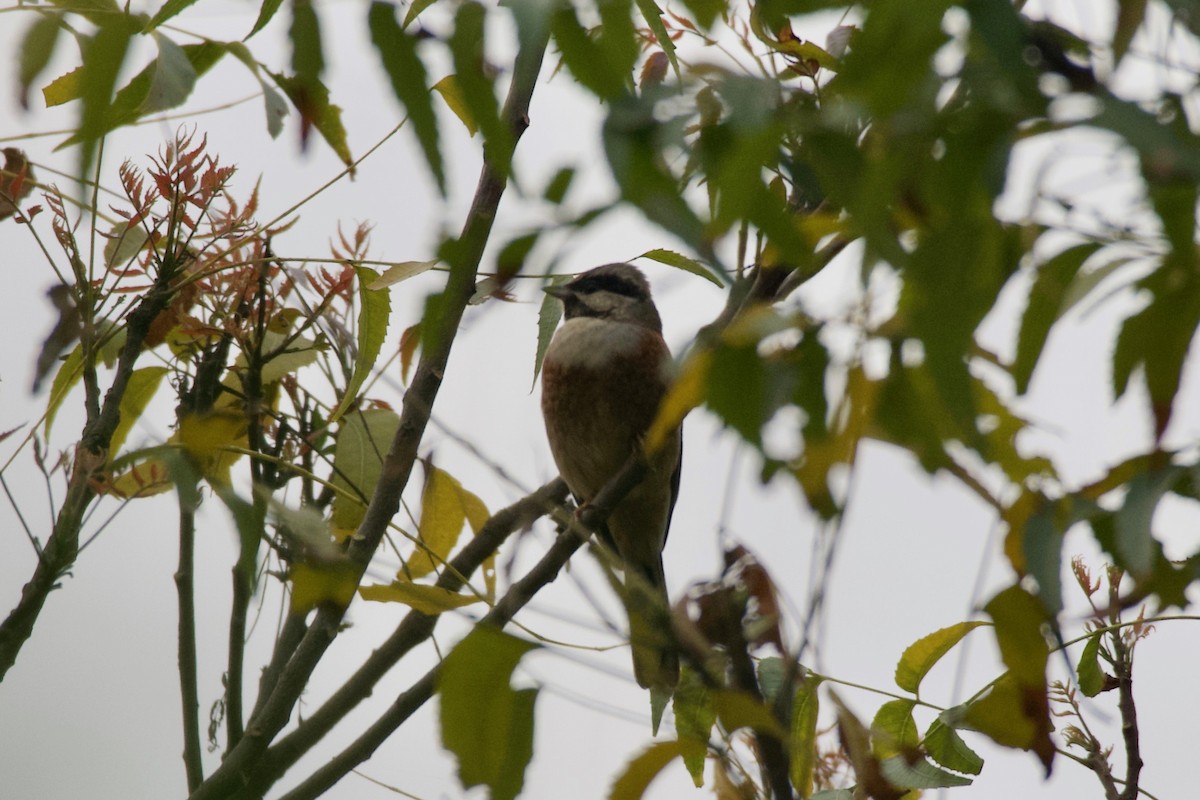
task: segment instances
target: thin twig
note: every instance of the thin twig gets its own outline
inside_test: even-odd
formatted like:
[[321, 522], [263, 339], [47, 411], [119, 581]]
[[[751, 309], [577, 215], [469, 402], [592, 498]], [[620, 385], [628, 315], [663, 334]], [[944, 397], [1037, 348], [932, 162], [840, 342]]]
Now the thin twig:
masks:
[[[410, 477], [427, 424], [429, 413], [436, 399], [464, 310], [473, 293], [477, 272], [507, 181], [507, 163], [502, 170], [485, 158], [474, 200], [458, 241], [444, 293], [441, 318], [422, 353], [414, 378], [403, 402], [400, 423], [381, 472], [372, 500], [346, 552], [361, 575], [381, 542]], [[265, 753], [271, 741], [286, 724], [315, 667], [340, 631], [344, 610], [328, 604], [320, 608], [279, 677], [270, 698], [262, 702], [240, 742], [228, 752], [224, 762], [192, 796], [192, 800], [224, 800], [243, 787], [244, 777]], [[528, 108], [547, 44], [546, 36], [539, 41], [526, 41], [516, 56], [510, 89], [503, 113], [516, 142], [528, 125]]]
[[179, 559], [175, 579], [177, 589], [179, 614], [178, 627], [178, 663], [181, 695], [184, 748], [183, 754], [189, 791], [193, 790], [203, 782], [201, 738], [200, 734], [195, 616], [194, 575], [195, 505], [185, 498], [198, 490], [194, 483], [190, 491], [179, 491]]
[[[264, 790], [280, 778], [298, 759], [323, 740], [330, 730], [372, 693], [378, 683], [407, 653], [430, 638], [439, 618], [413, 610], [404, 617], [391, 636], [377, 647], [352, 676], [314, 712], [308, 715], [299, 727], [270, 748], [262, 760], [263, 766], [247, 779], [252, 792]], [[508, 507], [495, 513], [441, 574], [435, 585], [450, 592], [458, 592], [472, 573], [505, 542], [511, 534], [527, 527], [564, 501], [568, 492], [562, 479], [557, 479]]]

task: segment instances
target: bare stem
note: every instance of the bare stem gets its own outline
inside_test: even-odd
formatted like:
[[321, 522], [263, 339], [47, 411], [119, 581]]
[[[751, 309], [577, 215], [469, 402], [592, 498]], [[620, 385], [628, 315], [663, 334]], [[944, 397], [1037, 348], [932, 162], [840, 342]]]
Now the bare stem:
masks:
[[199, 786], [203, 780], [197, 680], [197, 659], [195, 617], [194, 576], [195, 506], [184, 497], [189, 493], [181, 492], [179, 502], [179, 535], [180, 541], [179, 560], [175, 580], [177, 588], [179, 613], [178, 630], [178, 661], [181, 695], [185, 766], [189, 792]]

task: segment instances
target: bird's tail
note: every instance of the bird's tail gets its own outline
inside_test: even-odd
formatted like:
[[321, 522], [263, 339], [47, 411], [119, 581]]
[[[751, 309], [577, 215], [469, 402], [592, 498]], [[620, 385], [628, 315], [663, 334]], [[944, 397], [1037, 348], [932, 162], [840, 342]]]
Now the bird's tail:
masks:
[[629, 617], [630, 635], [634, 672], [638, 684], [644, 688], [674, 689], [679, 680], [679, 663], [673, 636], [671, 632], [670, 607], [660, 560], [653, 571], [626, 569], [625, 603]]

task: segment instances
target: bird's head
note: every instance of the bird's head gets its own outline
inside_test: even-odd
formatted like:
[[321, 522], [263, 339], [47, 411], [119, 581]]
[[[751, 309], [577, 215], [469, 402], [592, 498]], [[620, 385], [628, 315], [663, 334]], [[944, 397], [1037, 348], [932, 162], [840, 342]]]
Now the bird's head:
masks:
[[565, 318], [591, 317], [641, 325], [660, 333], [662, 329], [661, 320], [651, 296], [649, 283], [640, 270], [626, 263], [615, 263], [598, 267], [579, 274], [569, 282], [545, 288], [547, 293], [563, 302]]

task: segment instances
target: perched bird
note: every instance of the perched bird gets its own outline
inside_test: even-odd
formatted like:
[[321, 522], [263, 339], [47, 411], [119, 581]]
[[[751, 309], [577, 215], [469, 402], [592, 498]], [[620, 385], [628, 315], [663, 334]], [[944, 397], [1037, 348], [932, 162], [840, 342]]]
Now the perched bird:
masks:
[[[579, 503], [589, 503], [640, 446], [669, 384], [673, 363], [646, 277], [632, 265], [617, 263], [594, 268], [565, 283], [544, 290], [564, 304], [564, 319], [544, 355], [542, 408], [550, 447], [558, 470]], [[635, 677], [642, 687], [672, 688], [678, 681], [678, 660], [666, 631], [668, 602], [661, 556], [679, 489], [682, 441], [677, 429], [650, 458], [646, 477], [612, 511], [600, 536], [620, 555], [626, 577], [625, 602], [629, 615]]]

